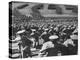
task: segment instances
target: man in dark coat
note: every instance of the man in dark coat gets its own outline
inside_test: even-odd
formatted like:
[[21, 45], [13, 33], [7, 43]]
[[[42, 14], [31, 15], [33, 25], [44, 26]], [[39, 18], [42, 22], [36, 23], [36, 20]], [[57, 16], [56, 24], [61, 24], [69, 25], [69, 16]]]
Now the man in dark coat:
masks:
[[32, 57], [31, 54], [30, 48], [32, 43], [26, 36], [23, 36], [22, 39], [22, 44], [23, 48], [25, 48], [23, 51], [23, 56], [24, 58], [28, 57]]

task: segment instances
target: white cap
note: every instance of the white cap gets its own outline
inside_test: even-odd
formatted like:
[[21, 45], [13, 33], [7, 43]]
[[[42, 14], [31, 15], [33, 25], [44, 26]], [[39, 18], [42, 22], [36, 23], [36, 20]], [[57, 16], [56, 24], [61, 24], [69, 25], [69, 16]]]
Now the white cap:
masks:
[[71, 37], [70, 35], [71, 39], [78, 39], [78, 35], [71, 35]]
[[19, 31], [15, 34], [20, 34], [26, 31], [24, 30], [20, 30], [22, 31]]
[[43, 30], [47, 31], [49, 29], [47, 28]]
[[20, 55], [20, 53], [15, 53], [17, 54], [12, 54], [12, 57], [19, 57]]
[[59, 37], [57, 35], [53, 35], [48, 38], [50, 39], [57, 39]]
[[36, 29], [31, 29], [32, 31], [36, 31]]

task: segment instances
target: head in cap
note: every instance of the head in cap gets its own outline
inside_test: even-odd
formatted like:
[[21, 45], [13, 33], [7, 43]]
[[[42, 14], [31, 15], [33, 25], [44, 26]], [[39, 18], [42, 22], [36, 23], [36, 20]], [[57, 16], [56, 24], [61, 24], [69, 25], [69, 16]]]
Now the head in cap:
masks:
[[47, 28], [43, 30], [47, 31], [49, 29]]
[[55, 44], [56, 44], [58, 40], [58, 36], [57, 35], [53, 35], [49, 37], [50, 41], [54, 42], [52, 43]]
[[33, 32], [37, 30], [35, 29], [31, 29], [32, 32], [33, 30]]
[[12, 40], [9, 41], [14, 42], [22, 40], [21, 39], [20, 35], [16, 35], [15, 39], [14, 37], [14, 40], [12, 36]]
[[70, 38], [74, 40], [78, 40], [78, 35], [70, 35]]

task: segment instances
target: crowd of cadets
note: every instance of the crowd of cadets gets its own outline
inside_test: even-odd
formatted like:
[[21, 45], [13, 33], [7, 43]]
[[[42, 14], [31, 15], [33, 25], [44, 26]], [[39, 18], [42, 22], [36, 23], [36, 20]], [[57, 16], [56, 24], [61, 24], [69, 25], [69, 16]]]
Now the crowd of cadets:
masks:
[[[75, 24], [36, 24], [38, 25], [34, 24], [30, 24], [32, 25], [23, 26], [19, 28], [20, 27], [12, 27], [12, 29], [13, 35], [10, 37], [9, 44], [10, 42], [9, 47], [9, 53], [10, 51], [9, 57], [14, 58], [22, 58], [33, 57], [35, 55], [39, 56], [37, 57], [52, 56], [71, 55], [75, 55], [77, 54], [78, 46], [78, 26]], [[38, 53], [35, 52], [38, 51]], [[35, 51], [34, 53], [32, 52]]]

